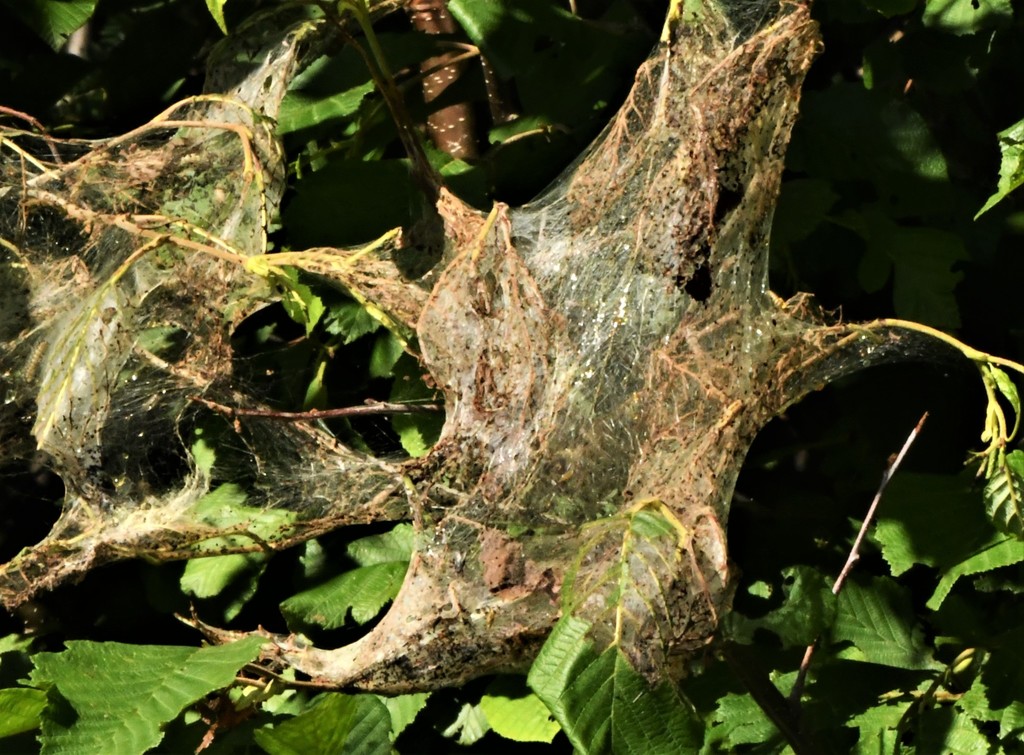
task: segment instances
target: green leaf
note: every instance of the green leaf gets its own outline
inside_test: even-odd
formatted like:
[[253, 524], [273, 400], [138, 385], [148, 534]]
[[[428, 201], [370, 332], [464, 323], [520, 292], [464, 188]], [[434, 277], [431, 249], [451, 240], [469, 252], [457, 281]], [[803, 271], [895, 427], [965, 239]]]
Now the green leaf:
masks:
[[782, 605], [760, 618], [748, 619], [737, 614], [729, 615], [728, 620], [735, 641], [747, 643], [753, 641], [753, 632], [757, 629], [765, 629], [777, 635], [782, 641], [783, 647], [805, 647], [815, 641], [833, 622], [836, 612], [836, 602], [827, 579], [819, 570], [804, 566], [796, 566], [783, 569], [784, 582], [783, 586], [784, 600]]
[[443, 736], [455, 740], [461, 745], [466, 746], [474, 744], [484, 737], [491, 728], [479, 705], [473, 705], [466, 703], [463, 704], [455, 721], [442, 732]]
[[[251, 535], [229, 535], [210, 539], [200, 544], [199, 550], [211, 553], [234, 547], [253, 546], [257, 541], [253, 536], [262, 540], [273, 539], [295, 519], [294, 513], [276, 509], [263, 510], [243, 505], [247, 495], [233, 483], [218, 487], [197, 501], [188, 512], [198, 521], [221, 531], [232, 530], [245, 532]], [[214, 598], [232, 587], [230, 599], [223, 608], [225, 621], [234, 619], [256, 591], [259, 578], [266, 566], [268, 555], [262, 552], [201, 556], [189, 560], [180, 579], [181, 590], [200, 599]]]
[[358, 539], [348, 544], [345, 552], [360, 566], [368, 566], [392, 562], [398, 562], [407, 563], [411, 557], [413, 549], [414, 531], [412, 525], [405, 523], [400, 523], [391, 530], [387, 532]]
[[380, 327], [380, 322], [376, 319], [358, 302], [347, 299], [331, 305], [324, 320], [324, 326], [327, 332], [333, 335], [341, 336], [344, 344], [349, 344], [363, 336], [377, 331]]
[[923, 24], [927, 27], [944, 31], [959, 35], [970, 34], [986, 29], [1012, 24], [1013, 12], [1011, 0], [927, 0], [922, 18]]
[[956, 755], [987, 755], [993, 751], [990, 741], [978, 730], [977, 726], [971, 718], [951, 708], [932, 708], [923, 712], [918, 722], [915, 742], [918, 753], [956, 753]]
[[893, 576], [900, 576], [917, 563], [944, 570], [952, 567], [985, 546], [1001, 540], [985, 516], [979, 501], [973, 475], [956, 476], [919, 474], [901, 472], [888, 485], [873, 537], [880, 545], [883, 557], [889, 564]]
[[[414, 458], [425, 455], [437, 441], [444, 423], [443, 414], [415, 414], [393, 415], [391, 422], [405, 451]], [[391, 401], [402, 403], [437, 401], [440, 397], [435, 391], [427, 387], [423, 380], [423, 372], [417, 361], [410, 356], [399, 358], [394, 367], [395, 380], [390, 397]]]
[[280, 609], [290, 623], [314, 624], [329, 629], [343, 626], [350, 611], [355, 622], [363, 624], [375, 618], [383, 607], [396, 596], [403, 582], [408, 565], [407, 561], [382, 563], [350, 570], [316, 587], [297, 593], [280, 604]]
[[383, 330], [378, 333], [371, 353], [369, 365], [369, 373], [371, 378], [388, 378], [393, 376], [393, 367], [405, 351], [401, 340], [388, 330]]
[[278, 724], [257, 729], [254, 733], [255, 742], [271, 755], [340, 755], [352, 753], [363, 755], [387, 755], [393, 752], [390, 739], [391, 717], [386, 707], [376, 696], [368, 694], [348, 695], [333, 693], [322, 693], [305, 713]]
[[87, 22], [94, 12], [98, 0], [4, 0], [3, 5], [14, 14], [54, 50], [58, 50], [66, 44], [69, 36]]
[[34, 730], [40, 726], [42, 713], [47, 704], [46, 693], [41, 690], [29, 688], [18, 687], [14, 688], [0, 689], [0, 738]]
[[900, 734], [898, 727], [906, 711], [906, 704], [900, 705], [890, 703], [877, 705], [850, 719], [847, 725], [859, 729], [860, 736], [851, 752], [857, 755], [876, 755], [883, 753], [899, 752], [898, 745]]
[[718, 700], [718, 704], [712, 716], [712, 726], [708, 732], [708, 742], [717, 745], [720, 750], [732, 752], [739, 746], [765, 743], [779, 735], [778, 730], [755, 700], [748, 694], [741, 695], [728, 693]]
[[419, 713], [426, 705], [431, 693], [414, 693], [391, 697], [378, 697], [387, 708], [391, 717], [391, 732], [392, 740], [396, 738], [415, 720]]
[[1011, 192], [1024, 184], [1024, 118], [997, 135], [1001, 158], [997, 191], [987, 200], [985, 204], [978, 212], [975, 219], [1001, 201]]
[[267, 555], [260, 553], [250, 554], [233, 554], [192, 559], [187, 562], [180, 581], [180, 587], [186, 593], [201, 599], [211, 598], [222, 595], [230, 586], [234, 586], [233, 594], [223, 609], [223, 616], [226, 621], [234, 620], [258, 589], [259, 579], [266, 567]]
[[852, 581], [847, 582], [838, 597], [838, 613], [832, 629], [833, 642], [852, 642], [860, 660], [905, 669], [929, 669], [938, 667], [924, 643], [923, 633], [916, 623], [911, 609], [909, 593], [889, 578], [875, 578], [868, 587]]
[[954, 289], [963, 276], [962, 272], [954, 270], [955, 263], [969, 258], [961, 239], [954, 234], [932, 228], [899, 228], [884, 243], [894, 266], [893, 299], [897, 314], [902, 317], [949, 329], [960, 327], [960, 318]]
[[264, 554], [233, 554], [221, 556], [193, 559], [188, 562], [180, 581], [181, 588], [187, 593], [199, 598], [209, 598], [218, 595], [229, 585], [237, 579], [258, 569], [265, 560]]
[[248, 495], [233, 482], [218, 487], [195, 502], [186, 513], [193, 521], [220, 531], [235, 531], [248, 534], [232, 534], [203, 541], [199, 550], [216, 553], [228, 548], [258, 544], [257, 538], [268, 541], [280, 537], [295, 519], [295, 513], [279, 509], [263, 509], [244, 505]]
[[227, 36], [228, 32], [224, 16], [224, 6], [227, 0], [206, 0], [206, 4], [212, 17], [222, 32]]
[[277, 134], [280, 136], [321, 124], [332, 119], [348, 117], [357, 112], [365, 97], [374, 91], [374, 82], [369, 80], [343, 91], [324, 95], [300, 90], [289, 91], [282, 102], [278, 116]]
[[949, 569], [943, 576], [927, 604], [930, 610], [937, 610], [960, 577], [985, 572], [1024, 561], [1024, 542], [1016, 538], [1007, 538], [985, 546]]
[[1000, 531], [1024, 539], [1024, 451], [1016, 450], [1004, 456], [985, 486], [984, 495], [986, 511], [992, 522]]
[[[156, 746], [163, 737], [162, 726], [175, 718], [187, 706], [214, 691], [229, 686], [240, 668], [258, 655], [263, 639], [254, 636], [228, 645], [202, 648], [134, 645], [77, 641], [69, 641], [63, 653], [37, 653], [33, 658], [36, 667], [29, 678], [34, 686], [49, 689], [52, 702], [44, 714], [40, 739], [43, 753], [104, 753], [108, 755], [135, 755]], [[60, 706], [69, 706], [74, 711], [70, 717], [59, 712]]]
[[492, 729], [504, 738], [520, 742], [540, 742], [551, 743], [560, 729], [559, 725], [551, 717], [550, 711], [538, 697], [530, 691], [522, 677], [516, 676], [499, 676], [490, 683], [480, 701], [480, 707]]
[[271, 272], [269, 276], [271, 282], [279, 288], [281, 295], [281, 302], [286, 312], [295, 322], [304, 326], [307, 337], [311, 333], [326, 311], [325, 305], [320, 297], [314, 294], [311, 288], [299, 281], [299, 275], [297, 270], [289, 267], [280, 272]]
[[[1019, 419], [1021, 407], [1020, 397], [1014, 382], [1005, 371], [990, 364], [986, 366], [987, 372], [993, 379], [1000, 393], [1010, 404], [1014, 411], [1016, 417]], [[1011, 434], [1011, 436], [1015, 435], [1016, 427]]]
[[641, 753], [698, 752], [703, 740], [703, 724], [696, 712], [679, 694], [675, 686], [663, 680], [654, 688], [635, 670], [619, 647], [612, 646], [599, 653], [587, 636], [591, 629], [590, 623], [570, 615], [561, 619], [544, 645], [529, 673], [528, 683], [554, 715], [575, 748], [582, 753], [632, 752]]

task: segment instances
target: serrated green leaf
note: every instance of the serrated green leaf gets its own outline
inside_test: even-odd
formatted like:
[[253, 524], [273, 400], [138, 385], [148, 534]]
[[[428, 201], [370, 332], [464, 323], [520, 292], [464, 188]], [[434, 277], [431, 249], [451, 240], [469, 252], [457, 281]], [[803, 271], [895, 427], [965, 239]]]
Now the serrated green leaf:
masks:
[[958, 755], [987, 755], [993, 751], [989, 740], [980, 732], [972, 719], [951, 707], [936, 707], [923, 712], [918, 722], [915, 741], [919, 753], [954, 753]]
[[527, 682], [553, 714], [578, 752], [585, 754], [615, 752], [658, 753], [694, 752], [700, 749], [703, 739], [703, 724], [696, 712], [679, 694], [674, 685], [663, 680], [654, 688], [636, 671], [618, 647], [613, 646], [598, 654], [587, 636], [591, 629], [589, 623], [570, 615], [561, 619], [546, 642], [530, 670]]
[[739, 642], [753, 641], [753, 632], [758, 629], [765, 629], [777, 635], [782, 641], [783, 647], [805, 647], [815, 641], [833, 622], [836, 612], [836, 601], [828, 581], [820, 571], [807, 566], [796, 566], [783, 569], [784, 582], [783, 586], [784, 600], [781, 606], [758, 619], [747, 619], [736, 614], [730, 615], [730, 625], [733, 630], [732, 635]]
[[851, 752], [857, 755], [875, 755], [896, 752], [900, 736], [898, 726], [906, 711], [907, 705], [890, 704], [877, 705], [850, 719], [847, 725], [859, 729], [859, 737]]
[[908, 592], [888, 578], [875, 578], [866, 586], [853, 581], [847, 582], [838, 597], [838, 612], [832, 630], [832, 637], [835, 642], [851, 641], [864, 661], [905, 669], [929, 669], [938, 667], [924, 643], [923, 633], [914, 618]]
[[345, 552], [360, 566], [368, 566], [390, 562], [400, 562], [407, 563], [411, 557], [413, 548], [414, 530], [411, 524], [400, 523], [391, 530], [387, 532], [358, 539], [348, 544]]
[[[278, 509], [263, 509], [244, 505], [248, 495], [236, 485], [230, 483], [219, 486], [195, 502], [185, 514], [194, 521], [220, 531], [234, 530], [252, 535], [263, 540], [272, 540], [281, 535], [295, 519], [295, 513]], [[228, 548], [243, 545], [253, 546], [255, 540], [246, 534], [232, 534], [203, 541], [200, 551], [215, 552]]]
[[473, 705], [466, 703], [460, 708], [457, 718], [452, 724], [442, 731], [443, 736], [455, 740], [461, 745], [466, 746], [474, 744], [486, 735], [491, 728], [479, 705]]
[[391, 717], [386, 707], [376, 696], [368, 694], [348, 695], [323, 692], [306, 712], [276, 725], [263, 727], [253, 732], [256, 743], [271, 755], [386, 755], [393, 752], [390, 739]]
[[1011, 0], [927, 0], [922, 18], [924, 26], [960, 35], [971, 34], [984, 29], [994, 28], [1012, 23], [1013, 11]]
[[413, 693], [391, 697], [378, 697], [388, 710], [391, 717], [391, 732], [392, 740], [396, 738], [415, 720], [419, 713], [426, 705], [431, 693]]
[[314, 624], [329, 629], [343, 627], [350, 611], [355, 622], [362, 624], [374, 619], [387, 602], [392, 600], [402, 585], [408, 565], [407, 561], [379, 563], [350, 570], [316, 587], [297, 593], [280, 604], [280, 609], [290, 623]]
[[[180, 586], [185, 593], [204, 599], [217, 596], [232, 588], [231, 598], [224, 607], [224, 618], [229, 621], [237, 615], [256, 591], [259, 578], [265, 568], [268, 558], [264, 552], [202, 556], [188, 560], [180, 580]], [[294, 520], [294, 513], [276, 509], [263, 510], [243, 505], [247, 495], [235, 485], [227, 484], [218, 487], [196, 502], [188, 512], [196, 521], [222, 531], [236, 529], [261, 539], [273, 539]], [[256, 542], [252, 537], [240, 534], [212, 538], [202, 543], [198, 549], [210, 553], [233, 547], [251, 546]]]
[[207, 7], [212, 17], [221, 31], [227, 36], [228, 32], [224, 16], [224, 7], [227, 0], [206, 0]]
[[926, 475], [902, 472], [889, 483], [873, 536], [881, 547], [883, 557], [889, 564], [893, 576], [899, 576], [917, 563], [943, 570], [950, 568], [985, 546], [1002, 539], [993, 530], [982, 509], [973, 476]]
[[66, 44], [70, 35], [86, 23], [94, 12], [98, 0], [12, 0], [2, 4], [14, 14], [52, 48], [57, 51]]
[[991, 571], [998, 568], [1024, 562], [1024, 542], [1016, 538], [1007, 538], [984, 547], [950, 568], [942, 577], [927, 605], [930, 610], [937, 610], [960, 577]]
[[985, 486], [984, 495], [986, 512], [997, 529], [1018, 538], [1024, 538], [1024, 452], [1015, 450], [1005, 456], [996, 466], [994, 473]]
[[377, 331], [381, 327], [380, 322], [359, 303], [351, 300], [345, 300], [331, 305], [324, 320], [324, 327], [328, 333], [342, 337], [344, 344], [349, 344], [363, 336]]
[[990, 197], [978, 212], [975, 218], [986, 212], [1001, 201], [1010, 193], [1024, 184], [1024, 118], [1013, 125], [997, 134], [1001, 158], [999, 173], [999, 179], [996, 192]]
[[0, 637], [0, 656], [9, 652], [18, 652], [27, 651], [33, 643], [33, 637], [13, 633]]
[[712, 727], [708, 730], [707, 743], [716, 745], [720, 749], [731, 752], [738, 746], [765, 743], [778, 735], [778, 730], [755, 700], [748, 694], [741, 695], [729, 693], [719, 699], [712, 717]]
[[661, 677], [667, 648], [674, 643], [703, 640], [715, 627], [695, 619], [714, 615], [719, 609], [707, 586], [727, 580], [724, 536], [714, 517], [701, 518], [685, 527], [668, 507], [656, 499], [642, 499], [622, 513], [586, 524], [585, 537], [563, 583], [563, 604], [567, 612], [585, 619], [594, 633], [591, 638], [601, 650], [613, 645], [619, 647], [638, 671], [648, 678]]
[[[265, 275], [271, 283], [278, 288], [281, 298], [281, 303], [290, 318], [305, 328], [306, 336], [310, 335], [327, 310], [321, 298], [314, 293], [310, 287], [299, 280], [299, 271], [291, 267], [266, 267]], [[264, 270], [254, 262], [251, 268], [259, 274], [264, 274]]]
[[197, 437], [190, 449], [193, 461], [199, 471], [208, 476], [211, 474], [216, 458], [216, 451], [201, 435], [197, 429]]
[[550, 711], [538, 697], [530, 691], [522, 677], [514, 676], [499, 676], [489, 684], [480, 701], [480, 707], [493, 730], [504, 738], [520, 742], [540, 742], [551, 743], [560, 729], [558, 723], [552, 719]]
[[223, 608], [224, 621], [231, 621], [236, 617], [255, 594], [259, 584], [259, 579], [266, 567], [267, 555], [260, 553], [233, 554], [192, 559], [187, 562], [180, 581], [180, 587], [186, 593], [200, 599], [212, 598], [223, 594], [229, 587], [233, 587], [231, 598]]
[[230, 685], [241, 667], [256, 657], [263, 642], [262, 638], [254, 637], [227, 645], [199, 648], [68, 641], [66, 650], [60, 653], [38, 653], [33, 658], [35, 668], [30, 677], [31, 684], [48, 690], [75, 711], [71, 718], [50, 711], [53, 706], [44, 713], [40, 738], [43, 754], [70, 753], [103, 753], [107, 755], [136, 755], [157, 745], [163, 737], [162, 726], [175, 718], [185, 707], [212, 692]]
[[18, 687], [14, 688], [0, 689], [0, 738], [34, 730], [40, 726], [42, 713], [47, 704], [46, 693], [41, 690], [29, 688]]
[[209, 598], [218, 595], [229, 585], [237, 579], [258, 570], [265, 560], [264, 554], [232, 554], [228, 555], [193, 559], [188, 562], [180, 581], [180, 586], [185, 592], [198, 598]]

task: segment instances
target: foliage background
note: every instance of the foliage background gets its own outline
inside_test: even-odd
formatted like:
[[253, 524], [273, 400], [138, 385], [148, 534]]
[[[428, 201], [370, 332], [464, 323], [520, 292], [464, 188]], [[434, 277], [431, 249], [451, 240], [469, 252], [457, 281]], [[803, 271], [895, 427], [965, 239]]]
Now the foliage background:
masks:
[[[992, 537], [979, 486], [962, 467], [967, 451], [977, 447], [985, 401], [973, 368], [938, 349], [914, 363], [879, 368], [813, 395], [761, 433], [739, 482], [728, 534], [738, 573], [737, 612], [724, 631], [785, 693], [808, 641], [825, 632], [803, 706], [805, 721], [835, 751], [1021, 751], [1024, 725], [1021, 548], [959, 580], [940, 606], [932, 598], [940, 579]], [[1024, 359], [1024, 312], [1016, 297], [1023, 268], [1024, 209], [1019, 191], [975, 218], [996, 187], [1002, 162], [998, 134], [1024, 118], [1024, 19], [1006, 0], [831, 0], [815, 6], [826, 44], [808, 79], [772, 238], [772, 286], [782, 297], [805, 290], [847, 320], [897, 316], [944, 328], [981, 350]], [[475, 204], [527, 201], [573, 159], [615, 111], [658, 30], [664, 7], [654, 0], [578, 2], [579, 19], [547, 0], [497, 4], [451, 0], [452, 8], [503, 78], [514, 83], [523, 117], [480, 132], [486, 149], [472, 165], [429, 152], [453, 188]], [[0, 686], [14, 690], [29, 673], [39, 689], [56, 684], [43, 654], [74, 650], [76, 640], [197, 647], [198, 635], [172, 617], [195, 608], [209, 622], [239, 628], [304, 629], [321, 644], [351, 641], [387, 599], [393, 580], [368, 588], [362, 604], [344, 592], [339, 619], [323, 622], [296, 597], [345, 573], [389, 563], [351, 544], [380, 530], [336, 533], [260, 564], [246, 564], [205, 592], [186, 578], [186, 565], [118, 564], [0, 618]], [[136, 127], [177, 99], [202, 90], [204, 59], [223, 33], [200, 0], [1, 1], [0, 12], [0, 104], [32, 114], [58, 135], [99, 138]], [[393, 126], [358, 56], [349, 47], [298, 78], [279, 127], [291, 164], [290, 187], [274, 242], [282, 248], [361, 243], [406, 220], [415, 195]], [[360, 741], [401, 751], [541, 751], [541, 744], [515, 744], [526, 722], [544, 723], [545, 711], [513, 709], [512, 724], [501, 727], [513, 701], [531, 705], [522, 679], [487, 679], [407, 703], [415, 721], [397, 735], [399, 715], [370, 696], [325, 696], [301, 689], [246, 708], [237, 690], [191, 704], [222, 684], [198, 690], [169, 721], [161, 749], [191, 752], [219, 720], [210, 751], [312, 751], [332, 744], [301, 739], [345, 721], [384, 722]], [[398, 362], [379, 367], [386, 338], [361, 326], [351, 303], [322, 292], [327, 313], [311, 337], [280, 308], [264, 312], [236, 334], [240, 366], [256, 376], [270, 364], [284, 378], [266, 385], [267, 399], [286, 409], [336, 406], [415, 393], [414, 367]], [[734, 670], [711, 651], [684, 691], [705, 719], [707, 750], [779, 752], [786, 743], [760, 712]], [[56, 515], [61, 483], [25, 459], [0, 462], [0, 559], [43, 536]], [[931, 419], [882, 505], [881, 519], [841, 600], [826, 597], [889, 457], [926, 409]], [[386, 455], [421, 450], [431, 427], [374, 420], [332, 426], [345, 439]], [[435, 48], [396, 14], [377, 28], [392, 70], [409, 71]], [[474, 69], [451, 96], [471, 101], [486, 123], [483, 77]], [[222, 8], [229, 31], [268, 3], [234, 0]], [[85, 59], [68, 54], [60, 34], [90, 20]], [[0, 740], [0, 751], [30, 751], [39, 747], [33, 730]], [[425, 117], [413, 83], [406, 89], [413, 121]], [[565, 734], [556, 735], [550, 750], [568, 750]], [[294, 742], [282, 724], [296, 714]], [[953, 664], [970, 647], [972, 662]]]

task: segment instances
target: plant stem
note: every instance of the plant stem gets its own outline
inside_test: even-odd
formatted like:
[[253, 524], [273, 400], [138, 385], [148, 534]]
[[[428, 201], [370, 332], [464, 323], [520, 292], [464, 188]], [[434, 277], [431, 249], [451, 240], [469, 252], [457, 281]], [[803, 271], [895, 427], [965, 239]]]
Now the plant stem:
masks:
[[[867, 532], [871, 525], [884, 491], [919, 434], [928, 416], [926, 411], [908, 436], [899, 452], [892, 460], [885, 472], [844, 565], [832, 588], [833, 595], [838, 596], [848, 576], [860, 557], [860, 549]], [[816, 640], [807, 647], [790, 695], [790, 704], [797, 710], [809, 668], [818, 640]]]

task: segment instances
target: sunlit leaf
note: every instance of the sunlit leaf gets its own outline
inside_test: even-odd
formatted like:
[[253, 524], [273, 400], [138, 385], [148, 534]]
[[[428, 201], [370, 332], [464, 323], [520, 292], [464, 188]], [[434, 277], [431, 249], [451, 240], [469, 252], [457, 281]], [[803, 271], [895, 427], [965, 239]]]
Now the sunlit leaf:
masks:
[[994, 525], [1001, 531], [1019, 538], [1024, 537], [1024, 451], [1014, 450], [1006, 455], [996, 467], [994, 473], [985, 486], [984, 495], [986, 511]]
[[347, 545], [346, 552], [359, 566], [367, 566], [392, 562], [408, 562], [413, 552], [414, 528], [409, 524], [401, 523], [388, 532], [357, 539]]
[[320, 95], [305, 92], [298, 90], [290, 91], [283, 101], [278, 121], [277, 132], [281, 136], [309, 127], [322, 124], [332, 119], [349, 116], [357, 111], [364, 98], [374, 90], [374, 83], [368, 78], [366, 82], [336, 94]]
[[728, 693], [718, 699], [716, 708], [712, 715], [713, 726], [708, 733], [708, 742], [713, 743], [723, 751], [734, 751], [739, 746], [765, 743], [773, 737], [778, 735], [777, 729], [758, 704], [749, 694]]
[[212, 17], [222, 32], [226, 35], [228, 32], [224, 16], [224, 6], [228, 0], [206, 0], [207, 7]]
[[343, 344], [349, 344], [361, 337], [377, 331], [380, 327], [381, 323], [362, 306], [358, 302], [348, 300], [331, 304], [324, 318], [324, 327], [327, 332], [333, 335], [340, 336]]
[[1008, 538], [984, 547], [955, 565], [943, 574], [942, 579], [927, 603], [927, 607], [932, 610], [937, 610], [960, 577], [987, 572], [1005, 566], [1016, 564], [1024, 561], [1024, 542], [1016, 538]]
[[902, 472], [889, 483], [873, 536], [880, 545], [883, 557], [889, 565], [893, 576], [899, 576], [918, 563], [944, 570], [967, 558], [983, 546], [1001, 539], [985, 517], [973, 475], [949, 476]]
[[461, 707], [455, 721], [442, 731], [443, 736], [453, 739], [461, 745], [466, 746], [474, 744], [484, 737], [491, 728], [479, 705], [472, 705], [465, 702]]
[[559, 724], [552, 719], [550, 711], [538, 697], [530, 691], [521, 677], [501, 676], [490, 683], [480, 701], [480, 707], [492, 729], [504, 738], [520, 742], [551, 742], [560, 729]]
[[94, 12], [98, 0], [5, 0], [2, 5], [17, 16], [42, 39], [55, 50], [66, 44], [70, 35], [86, 23]]
[[[819, 570], [809, 567], [797, 566], [783, 569], [784, 580], [783, 585], [784, 600], [781, 606], [756, 619], [746, 619], [737, 615], [726, 618], [727, 625], [733, 628], [733, 638], [741, 641], [752, 640], [752, 633], [758, 629], [764, 629], [777, 635], [782, 641], [784, 647], [804, 647], [812, 643], [831, 625], [836, 613], [836, 603], [829, 581]], [[743, 640], [736, 636], [736, 632], [742, 632]]]
[[318, 625], [328, 629], [344, 626], [350, 611], [354, 621], [363, 624], [373, 619], [387, 603], [393, 599], [402, 585], [408, 565], [407, 561], [379, 563], [350, 570], [316, 587], [295, 594], [281, 604], [281, 612], [292, 622]]
[[306, 712], [282, 722], [256, 730], [254, 737], [258, 745], [271, 755], [340, 755], [352, 753], [363, 755], [388, 755], [393, 752], [390, 739], [391, 717], [385, 705], [373, 695], [347, 695], [323, 692]]
[[432, 693], [411, 693], [409, 694], [379, 698], [389, 711], [391, 718], [391, 735], [394, 739], [405, 730], [417, 717], [420, 712], [426, 705]]
[[938, 667], [924, 642], [924, 635], [911, 610], [909, 593], [890, 579], [876, 578], [868, 586], [852, 581], [846, 583], [838, 598], [838, 612], [832, 630], [832, 639], [836, 642], [851, 641], [864, 661], [905, 669], [925, 669]]
[[1011, 0], [926, 0], [922, 21], [925, 26], [956, 34], [970, 34], [985, 29], [1002, 26], [1012, 23], [1013, 11]]
[[978, 212], [975, 218], [986, 212], [1024, 183], [1024, 120], [1021, 120], [1003, 131], [999, 132], [997, 136], [1001, 156], [1001, 160], [997, 190], [986, 202]]
[[44, 715], [40, 739], [43, 753], [100, 752], [116, 755], [135, 755], [156, 746], [163, 737], [162, 726], [173, 719], [188, 705], [213, 691], [230, 685], [241, 667], [255, 658], [262, 643], [261, 638], [251, 637], [228, 645], [202, 648], [136, 645], [71, 641], [62, 653], [38, 653], [33, 658], [35, 668], [30, 678], [33, 685], [46, 689], [74, 713], [70, 717], [49, 707]]
[[610, 647], [601, 652], [586, 638], [591, 628], [587, 622], [568, 616], [559, 621], [530, 670], [528, 683], [553, 714], [578, 752], [589, 754], [612, 752], [691, 752], [699, 750], [703, 741], [703, 723], [687, 701], [680, 697], [675, 686], [665, 679], [653, 687], [636, 671], [618, 647]]
[[888, 703], [877, 705], [850, 719], [847, 725], [859, 729], [859, 737], [852, 751], [858, 755], [876, 755], [882, 752], [891, 752], [897, 748], [900, 737], [898, 727], [906, 712], [906, 704]]
[[33, 730], [39, 727], [41, 723], [41, 715], [47, 704], [46, 693], [38, 689], [19, 687], [0, 689], [0, 738], [6, 737]]

